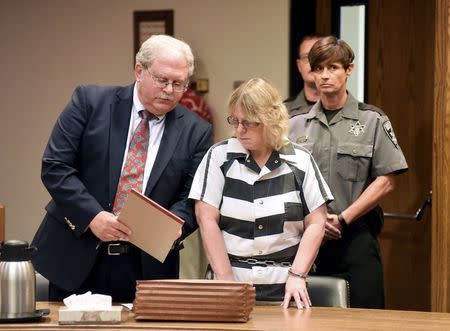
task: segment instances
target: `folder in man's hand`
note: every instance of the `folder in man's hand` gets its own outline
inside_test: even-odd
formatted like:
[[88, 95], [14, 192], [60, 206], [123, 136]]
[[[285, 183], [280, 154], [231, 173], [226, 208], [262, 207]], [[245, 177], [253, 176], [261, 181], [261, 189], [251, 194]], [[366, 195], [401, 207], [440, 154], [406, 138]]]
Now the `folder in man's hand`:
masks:
[[118, 220], [128, 226], [132, 232], [130, 236], [130, 242], [135, 245], [161, 262], [164, 262], [175, 240], [179, 237], [184, 221], [174, 214], [147, 197], [133, 189], [129, 193], [119, 216]]

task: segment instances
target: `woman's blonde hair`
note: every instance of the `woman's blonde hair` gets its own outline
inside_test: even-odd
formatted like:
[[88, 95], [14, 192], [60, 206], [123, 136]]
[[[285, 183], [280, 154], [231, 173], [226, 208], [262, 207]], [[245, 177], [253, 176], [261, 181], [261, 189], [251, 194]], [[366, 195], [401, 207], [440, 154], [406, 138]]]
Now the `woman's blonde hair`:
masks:
[[260, 78], [253, 78], [246, 81], [233, 91], [228, 101], [228, 111], [230, 115], [233, 115], [237, 108], [245, 115], [248, 121], [255, 121], [264, 124], [264, 133], [266, 140], [272, 148], [278, 151], [286, 142], [288, 130], [288, 113], [286, 108], [283, 103], [280, 95], [276, 88], [271, 85], [266, 79]]

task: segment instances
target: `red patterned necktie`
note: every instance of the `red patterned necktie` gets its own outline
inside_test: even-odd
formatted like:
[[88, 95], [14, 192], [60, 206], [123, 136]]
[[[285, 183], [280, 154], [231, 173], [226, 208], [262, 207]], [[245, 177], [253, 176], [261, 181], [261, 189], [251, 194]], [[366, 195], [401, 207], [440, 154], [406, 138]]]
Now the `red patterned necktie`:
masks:
[[134, 133], [131, 140], [128, 151], [125, 164], [120, 177], [116, 195], [114, 202], [113, 213], [118, 216], [126, 200], [129, 191], [133, 188], [140, 192], [141, 192], [148, 147], [149, 139], [149, 121], [153, 116], [146, 110], [142, 110], [138, 112], [141, 120]]

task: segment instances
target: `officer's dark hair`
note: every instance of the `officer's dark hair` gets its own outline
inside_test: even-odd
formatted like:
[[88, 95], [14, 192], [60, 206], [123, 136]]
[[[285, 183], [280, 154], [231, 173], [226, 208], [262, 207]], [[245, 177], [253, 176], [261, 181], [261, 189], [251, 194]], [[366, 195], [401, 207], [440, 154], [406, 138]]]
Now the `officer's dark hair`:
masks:
[[300, 50], [301, 46], [305, 41], [310, 40], [318, 40], [327, 36], [326, 34], [320, 33], [313, 33], [311, 34], [310, 34], [303, 36], [298, 45], [297, 55], [299, 59], [301, 55], [300, 53]]
[[323, 64], [327, 64], [335, 62], [341, 63], [346, 71], [352, 62], [353, 64], [354, 57], [354, 53], [350, 46], [344, 41], [333, 36], [328, 36], [320, 39], [314, 44], [309, 53], [308, 58], [312, 71], [315, 71], [319, 66]]

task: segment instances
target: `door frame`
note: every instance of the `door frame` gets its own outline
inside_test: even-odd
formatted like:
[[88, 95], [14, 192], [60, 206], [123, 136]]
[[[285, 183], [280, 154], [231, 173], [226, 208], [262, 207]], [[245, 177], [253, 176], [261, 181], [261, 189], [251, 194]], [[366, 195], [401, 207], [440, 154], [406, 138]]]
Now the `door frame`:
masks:
[[450, 0], [436, 0], [435, 35], [434, 106], [433, 153], [433, 163], [432, 186], [433, 193], [432, 212], [432, 237], [431, 260], [431, 310], [437, 312], [450, 312], [450, 223], [449, 219], [450, 211], [450, 150], [447, 146], [450, 146]]

